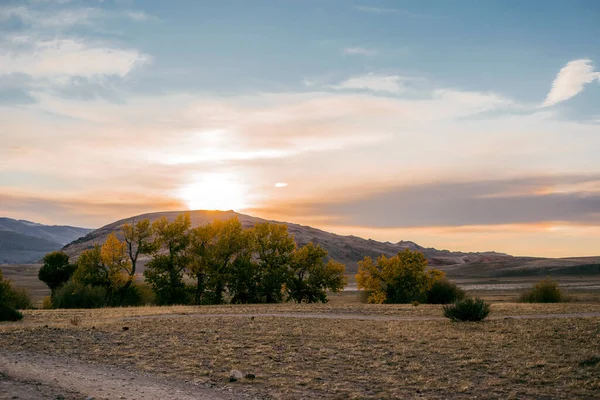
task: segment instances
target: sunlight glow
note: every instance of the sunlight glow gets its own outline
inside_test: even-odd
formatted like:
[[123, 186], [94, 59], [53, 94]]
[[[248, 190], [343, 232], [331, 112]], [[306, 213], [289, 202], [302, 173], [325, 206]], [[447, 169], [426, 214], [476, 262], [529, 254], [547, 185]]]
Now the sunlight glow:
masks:
[[177, 196], [186, 203], [191, 210], [239, 210], [247, 207], [246, 200], [246, 189], [245, 185], [239, 183], [231, 177], [224, 174], [203, 174], [195, 178], [193, 182], [185, 186], [178, 191]]

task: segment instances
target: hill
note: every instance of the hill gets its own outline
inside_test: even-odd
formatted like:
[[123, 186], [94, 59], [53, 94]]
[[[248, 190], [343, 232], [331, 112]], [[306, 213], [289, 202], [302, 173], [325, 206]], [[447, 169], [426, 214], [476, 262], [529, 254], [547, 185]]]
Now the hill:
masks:
[[[443, 268], [450, 266], [463, 265], [475, 263], [504, 262], [514, 259], [510, 255], [493, 252], [482, 252], [474, 253], [454, 252], [423, 247], [411, 241], [400, 241], [396, 243], [383, 242], [351, 236], [344, 236], [331, 233], [311, 227], [286, 222], [268, 221], [286, 224], [290, 233], [294, 235], [296, 241], [299, 246], [312, 242], [320, 245], [328, 251], [330, 256], [346, 265], [348, 273], [353, 274], [357, 269], [357, 262], [365, 256], [377, 257], [381, 255], [392, 256], [407, 248], [420, 251], [424, 253], [432, 266]], [[113, 232], [120, 236], [121, 227], [125, 223], [130, 223], [134, 220], [148, 219], [154, 221], [163, 216], [172, 221], [182, 212], [159, 212], [140, 215], [114, 222], [89, 233], [85, 236], [65, 246], [63, 250], [73, 258], [78, 256], [83, 250], [92, 248], [95, 243], [103, 243], [108, 235]], [[249, 228], [260, 222], [265, 222], [265, 220], [255, 217], [230, 211], [189, 211], [193, 227], [214, 220], [222, 220], [237, 217], [245, 228]]]
[[0, 220], [0, 264], [31, 263], [39, 260], [48, 252], [59, 249], [66, 244], [86, 234], [92, 230], [88, 229], [68, 226], [50, 226], [23, 220], [18, 220], [2, 217]]

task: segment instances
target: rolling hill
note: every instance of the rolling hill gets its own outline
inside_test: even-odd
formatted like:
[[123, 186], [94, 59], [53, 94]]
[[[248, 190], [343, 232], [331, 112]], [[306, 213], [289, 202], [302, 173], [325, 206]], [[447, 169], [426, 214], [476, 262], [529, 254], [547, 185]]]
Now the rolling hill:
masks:
[[[407, 248], [424, 252], [431, 265], [442, 269], [446, 269], [452, 266], [464, 266], [472, 264], [503, 263], [516, 260], [511, 256], [506, 254], [493, 252], [480, 252], [474, 253], [454, 252], [423, 247], [411, 241], [400, 241], [396, 243], [383, 242], [351, 236], [343, 236], [327, 232], [308, 226], [304, 226], [292, 223], [278, 222], [286, 224], [290, 233], [294, 235], [297, 244], [301, 246], [309, 242], [321, 245], [328, 251], [330, 256], [346, 265], [349, 274], [354, 274], [357, 269], [357, 262], [365, 256], [377, 257], [381, 255], [392, 256]], [[170, 220], [174, 220], [181, 212], [159, 212], [140, 215], [130, 218], [120, 220], [95, 230], [65, 246], [63, 250], [73, 258], [77, 257], [83, 250], [92, 248], [95, 243], [102, 244], [108, 235], [113, 232], [120, 236], [121, 227], [125, 223], [130, 223], [134, 220], [147, 219], [153, 221], [163, 216]], [[193, 227], [214, 220], [222, 220], [237, 217], [245, 228], [253, 227], [257, 222], [264, 222], [265, 220], [255, 217], [230, 211], [189, 211]]]
[[0, 264], [34, 263], [39, 260], [48, 252], [59, 249], [66, 244], [86, 234], [92, 230], [88, 229], [69, 226], [50, 226], [23, 220], [18, 220], [2, 217], [0, 220]]

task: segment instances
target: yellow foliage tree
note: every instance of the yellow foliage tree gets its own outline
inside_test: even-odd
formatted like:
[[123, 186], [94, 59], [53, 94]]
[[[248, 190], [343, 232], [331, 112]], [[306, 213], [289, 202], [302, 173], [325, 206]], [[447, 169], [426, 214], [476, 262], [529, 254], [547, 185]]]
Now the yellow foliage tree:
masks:
[[118, 239], [114, 233], [111, 232], [102, 246], [97, 245], [92, 249], [84, 251], [80, 256], [77, 263], [78, 266], [72, 279], [94, 286], [100, 286], [106, 288], [106, 301], [109, 305], [113, 299], [113, 295], [123, 289], [131, 278], [131, 264], [127, 257], [126, 250], [126, 245]]
[[370, 257], [365, 257], [359, 264], [358, 272], [355, 276], [359, 289], [365, 290], [368, 294], [367, 302], [376, 304], [391, 303], [408, 303], [412, 301], [424, 301], [427, 292], [435, 282], [444, 277], [445, 274], [441, 271], [434, 269], [427, 270], [427, 260], [422, 253], [407, 249], [390, 258], [383, 255], [377, 258], [376, 264]]

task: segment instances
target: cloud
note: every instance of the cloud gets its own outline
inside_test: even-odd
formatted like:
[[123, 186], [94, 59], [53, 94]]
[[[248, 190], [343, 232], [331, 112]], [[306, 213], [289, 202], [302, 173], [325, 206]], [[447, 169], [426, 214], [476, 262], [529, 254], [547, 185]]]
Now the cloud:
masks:
[[330, 88], [338, 90], [368, 90], [376, 92], [383, 92], [395, 94], [402, 92], [404, 88], [402, 84], [405, 78], [395, 75], [390, 76], [373, 74], [369, 74], [350, 78], [336, 85], [329, 86]]
[[377, 50], [362, 48], [364, 47], [350, 47], [344, 49], [344, 54], [349, 55], [353, 55], [372, 56], [376, 54], [377, 54]]
[[501, 224], [526, 224], [546, 222], [558, 222], [596, 225], [600, 223], [600, 175], [590, 176], [544, 176], [497, 180], [483, 180], [447, 182], [399, 186], [376, 190], [366, 194], [364, 189], [355, 197], [334, 198], [327, 202], [294, 203], [287, 206], [277, 205], [275, 209], [294, 210], [289, 212], [301, 213], [300, 217], [324, 218], [330, 225], [393, 228], [488, 225]]
[[546, 107], [554, 105], [571, 98], [577, 95], [583, 90], [585, 85], [590, 83], [596, 80], [600, 80], [600, 72], [595, 72], [594, 67], [591, 60], [585, 59], [578, 59], [570, 62], [560, 70], [555, 79], [551, 89], [542, 105]]
[[19, 37], [13, 39], [13, 43], [28, 48], [28, 50], [14, 53], [6, 52], [0, 56], [0, 74], [23, 73], [36, 78], [44, 78], [65, 76], [75, 76], [92, 77], [100, 75], [115, 75], [124, 77], [137, 66], [151, 62], [151, 57], [136, 50], [128, 50], [115, 48], [108, 45], [98, 44], [69, 38], [44, 41], [29, 37]]
[[397, 13], [398, 12], [402, 10], [392, 8], [375, 7], [371, 6], [355, 6], [354, 9], [358, 11], [370, 13], [381, 14]]

